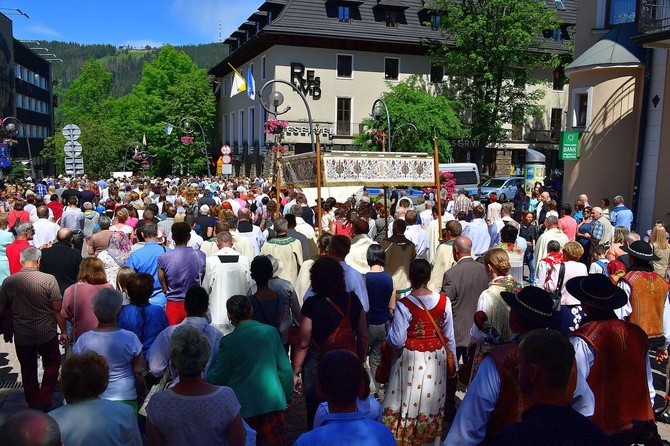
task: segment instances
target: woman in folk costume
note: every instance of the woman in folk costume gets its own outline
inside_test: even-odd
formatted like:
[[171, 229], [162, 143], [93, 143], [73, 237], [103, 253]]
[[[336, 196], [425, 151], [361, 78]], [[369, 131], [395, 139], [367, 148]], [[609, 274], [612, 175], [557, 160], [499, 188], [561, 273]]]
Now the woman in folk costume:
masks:
[[[510, 341], [512, 335], [509, 325], [509, 307], [504, 301], [501, 296], [502, 292], [516, 293], [521, 290], [522, 285], [515, 280], [509, 273], [511, 267], [508, 255], [506, 251], [500, 248], [489, 249], [484, 255], [483, 258], [487, 273], [490, 279], [489, 287], [480, 294], [477, 307], [477, 311], [482, 311], [486, 314], [491, 325], [499, 331], [502, 336], [503, 343]], [[473, 325], [471, 332], [472, 341], [477, 342], [483, 340], [485, 334]]]
[[421, 259], [412, 261], [409, 268], [409, 277], [412, 289], [408, 296], [398, 301], [391, 326], [387, 336], [387, 342], [396, 349], [402, 349], [392, 367], [384, 403], [383, 420], [393, 433], [398, 445], [439, 444], [441, 440], [445, 410], [447, 374], [455, 375], [455, 364], [452, 363], [452, 370], [448, 372], [448, 350], [455, 359], [455, 343], [451, 302], [445, 295], [432, 292], [426, 287], [432, 271], [430, 265], [426, 260]]

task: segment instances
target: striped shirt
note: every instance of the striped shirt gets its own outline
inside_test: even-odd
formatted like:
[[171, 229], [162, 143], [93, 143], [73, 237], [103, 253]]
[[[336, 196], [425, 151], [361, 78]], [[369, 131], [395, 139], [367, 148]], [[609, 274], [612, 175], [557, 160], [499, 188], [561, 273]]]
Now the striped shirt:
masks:
[[57, 323], [55, 311], [52, 306], [52, 302], [62, 300], [58, 284], [54, 276], [39, 271], [35, 268], [23, 268], [22, 270], [6, 278], [0, 289], [0, 306], [12, 310], [15, 341], [17, 345], [38, 345], [48, 342], [57, 335]]

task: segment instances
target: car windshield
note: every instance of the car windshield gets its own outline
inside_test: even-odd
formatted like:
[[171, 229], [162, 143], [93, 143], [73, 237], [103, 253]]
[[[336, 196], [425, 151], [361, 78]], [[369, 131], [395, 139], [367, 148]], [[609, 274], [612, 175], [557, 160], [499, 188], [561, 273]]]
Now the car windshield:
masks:
[[492, 178], [494, 179], [490, 179], [483, 184], [482, 187], [502, 187], [506, 180], [504, 179], [500, 179]]

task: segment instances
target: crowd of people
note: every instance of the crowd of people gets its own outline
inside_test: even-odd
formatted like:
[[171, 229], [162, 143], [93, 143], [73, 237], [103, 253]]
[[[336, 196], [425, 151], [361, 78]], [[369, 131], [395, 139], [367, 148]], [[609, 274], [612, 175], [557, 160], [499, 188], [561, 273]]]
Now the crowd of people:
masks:
[[[667, 360], [670, 341], [670, 305], [668, 301], [669, 236], [662, 220], [641, 235], [632, 230], [634, 215], [619, 195], [592, 208], [586, 195], [560, 206], [540, 185], [529, 197], [520, 186], [512, 202], [499, 203], [493, 194], [485, 205], [459, 190], [453, 197], [431, 192], [414, 200], [392, 187], [389, 197], [369, 195], [364, 189], [356, 196], [311, 203], [299, 189], [276, 190], [266, 179], [149, 178], [94, 179], [84, 178], [47, 178], [37, 184], [0, 186], [0, 314], [5, 342], [14, 342], [29, 410], [15, 415], [0, 428], [0, 439], [19, 439], [26, 424], [40, 425], [43, 436], [58, 436], [66, 444], [288, 444], [285, 412], [294, 408], [296, 394], [305, 396], [308, 430], [295, 444], [446, 445], [505, 444], [627, 444], [659, 441], [654, 422], [654, 396], [649, 349], [659, 362]], [[60, 378], [66, 405], [52, 398]], [[468, 390], [458, 409], [456, 395], [459, 383]], [[38, 381], [38, 357], [45, 373]]]

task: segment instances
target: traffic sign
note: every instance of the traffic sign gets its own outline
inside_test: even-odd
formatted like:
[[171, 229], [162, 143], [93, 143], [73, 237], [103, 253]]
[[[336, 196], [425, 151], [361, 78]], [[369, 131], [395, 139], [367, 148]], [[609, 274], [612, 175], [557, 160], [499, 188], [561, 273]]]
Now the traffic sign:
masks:
[[81, 144], [77, 141], [69, 141], [65, 143], [64, 148], [65, 155], [72, 158], [73, 157], [78, 157], [80, 156], [82, 152], [82, 148]]
[[223, 154], [222, 159], [223, 164], [230, 164], [232, 161], [232, 159], [230, 155], [224, 155]]
[[230, 155], [232, 152], [232, 148], [228, 145], [223, 145], [221, 148], [221, 154], [224, 155]]
[[64, 135], [67, 140], [72, 141], [76, 140], [80, 137], [81, 133], [80, 129], [77, 125], [73, 124], [68, 124], [63, 128], [62, 133]]
[[84, 174], [84, 166], [83, 159], [79, 158], [80, 159], [65, 159], [65, 172], [68, 174]]
[[230, 164], [223, 164], [221, 173], [225, 175], [231, 175], [232, 173], [232, 165]]

